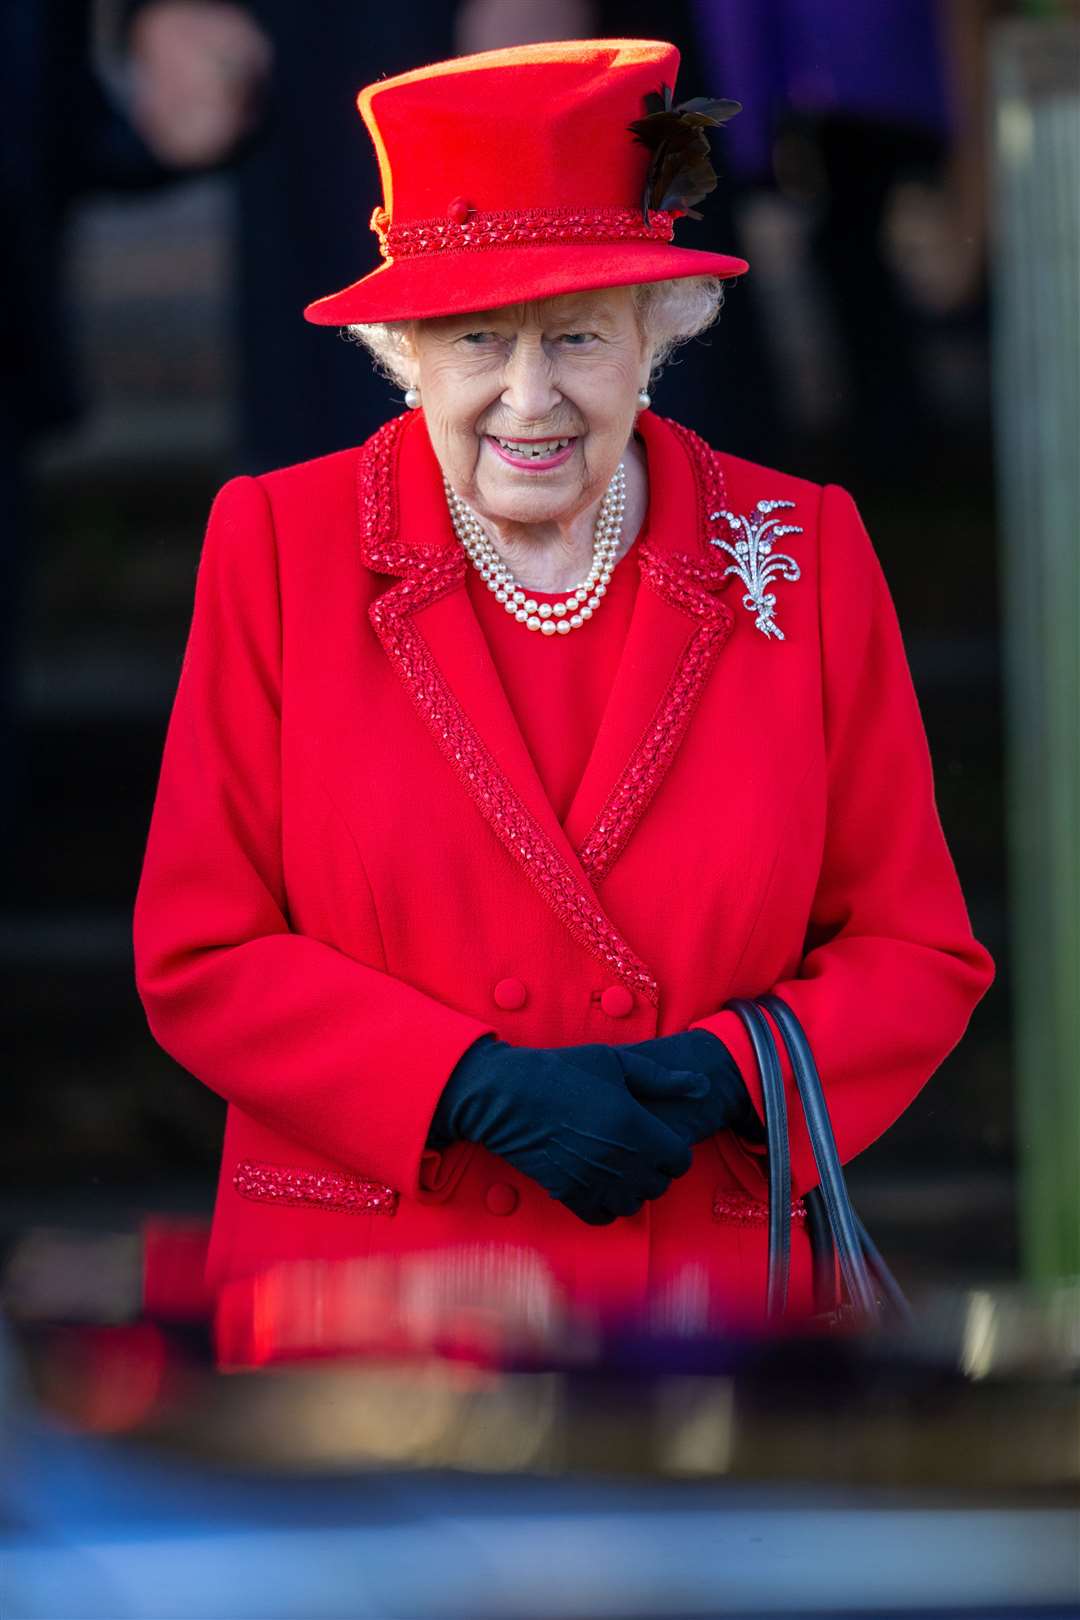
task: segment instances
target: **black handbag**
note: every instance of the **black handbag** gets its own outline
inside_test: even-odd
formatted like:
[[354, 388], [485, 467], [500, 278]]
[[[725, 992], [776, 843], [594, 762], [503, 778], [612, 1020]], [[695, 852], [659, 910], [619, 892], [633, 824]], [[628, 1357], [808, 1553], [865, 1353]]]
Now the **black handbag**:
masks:
[[[760, 1075], [765, 1106], [768, 1165], [768, 1260], [766, 1315], [774, 1320], [782, 1316], [787, 1306], [791, 1234], [791, 1180], [786, 1098], [776, 1040], [762, 1009], [772, 1014], [789, 1056], [819, 1178], [819, 1185], [803, 1196], [813, 1260], [814, 1296], [817, 1311], [823, 1316], [871, 1325], [888, 1318], [909, 1322], [912, 1312], [901, 1288], [854, 1210], [843, 1174], [821, 1081], [805, 1031], [789, 1005], [770, 993], [755, 1001], [736, 997], [725, 1005], [740, 1016], [751, 1041]], [[835, 1275], [838, 1261], [846, 1302], [836, 1300]]]

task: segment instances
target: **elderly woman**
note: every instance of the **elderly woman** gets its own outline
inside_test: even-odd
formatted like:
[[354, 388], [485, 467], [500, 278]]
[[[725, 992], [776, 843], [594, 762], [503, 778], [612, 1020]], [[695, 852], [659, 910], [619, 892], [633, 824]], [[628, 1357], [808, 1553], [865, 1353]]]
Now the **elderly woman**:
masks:
[[[350, 329], [405, 389], [406, 409], [360, 448], [226, 485], [213, 504], [135, 910], [136, 982], [160, 1045], [230, 1102], [209, 1277], [224, 1292], [278, 1262], [477, 1251], [523, 1255], [571, 1300], [717, 1325], [760, 1312], [765, 1289], [766, 1215], [761, 1093], [748, 1037], [727, 999], [776, 991], [802, 1020], [823, 1075], [842, 1158], [857, 1154], [893, 1122], [961, 1037], [994, 968], [972, 931], [935, 808], [931, 763], [892, 602], [872, 546], [848, 494], [733, 459], [649, 410], [651, 377], [671, 346], [708, 326], [742, 261], [673, 245], [673, 222], [715, 185], [700, 124], [730, 117], [733, 103], [671, 104], [677, 52], [661, 42], [605, 40], [484, 53], [375, 83], [358, 103], [379, 154], [386, 201], [373, 217], [385, 262], [306, 312], [311, 321]], [[795, 1108], [790, 1129], [795, 1202], [790, 1312], [811, 1309], [811, 1266], [801, 1198], [818, 1178]]]

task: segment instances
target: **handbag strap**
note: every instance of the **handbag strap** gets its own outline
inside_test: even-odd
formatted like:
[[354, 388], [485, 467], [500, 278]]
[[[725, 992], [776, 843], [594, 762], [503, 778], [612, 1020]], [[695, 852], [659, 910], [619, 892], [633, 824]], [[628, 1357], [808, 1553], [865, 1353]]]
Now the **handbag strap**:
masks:
[[806, 1227], [811, 1249], [812, 1265], [812, 1284], [815, 1312], [820, 1316], [827, 1316], [837, 1308], [836, 1253], [824, 1199], [817, 1186], [802, 1194], [802, 1199], [806, 1214]]
[[787, 1003], [771, 993], [760, 998], [758, 1005], [770, 1011], [787, 1048], [804, 1114], [822, 1192], [848, 1297], [858, 1316], [876, 1321], [878, 1311], [872, 1278], [860, 1239], [859, 1226], [843, 1175], [825, 1097], [810, 1045], [799, 1021]]
[[877, 1283], [884, 1301], [902, 1323], [910, 1324], [913, 1320], [912, 1309], [900, 1285], [880, 1252], [870, 1237], [857, 1213], [855, 1219], [862, 1249], [872, 1275]]
[[781, 1317], [786, 1309], [790, 1266], [791, 1220], [791, 1179], [786, 1097], [781, 1067], [771, 1031], [761, 1010], [753, 1001], [737, 998], [726, 1004], [737, 1013], [747, 1029], [759, 1070], [765, 1106], [768, 1173], [768, 1272], [766, 1314], [769, 1319]]

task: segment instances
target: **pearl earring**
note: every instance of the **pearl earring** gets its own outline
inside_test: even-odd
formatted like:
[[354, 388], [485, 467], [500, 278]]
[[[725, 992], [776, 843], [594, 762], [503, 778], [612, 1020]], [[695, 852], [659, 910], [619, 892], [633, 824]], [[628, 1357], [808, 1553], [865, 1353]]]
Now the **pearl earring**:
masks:
[[410, 409], [414, 409], [420, 404], [420, 393], [418, 389], [409, 386], [404, 393], [404, 403]]
[[643, 410], [648, 408], [651, 404], [651, 395], [643, 388], [638, 392], [637, 399], [638, 408]]

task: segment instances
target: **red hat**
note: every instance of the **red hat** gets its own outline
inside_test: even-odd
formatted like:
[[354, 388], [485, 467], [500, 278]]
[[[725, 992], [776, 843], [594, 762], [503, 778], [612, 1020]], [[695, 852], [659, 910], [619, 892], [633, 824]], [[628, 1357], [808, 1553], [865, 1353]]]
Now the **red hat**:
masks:
[[680, 54], [669, 42], [604, 39], [507, 48], [445, 61], [372, 84], [360, 92], [357, 104], [377, 150], [385, 203], [371, 215], [384, 263], [347, 288], [309, 304], [304, 317], [315, 324], [336, 325], [422, 318], [479, 310], [586, 289], [702, 275], [734, 277], [749, 268], [744, 259], [673, 245], [674, 220], [689, 209], [672, 206], [671, 200], [695, 201], [716, 183], [707, 159], [679, 172], [701, 182], [682, 196], [665, 183], [672, 173], [670, 154], [654, 153], [627, 126], [660, 108], [681, 116], [681, 138], [693, 149], [702, 125], [722, 122], [738, 106], [700, 101], [669, 107]]

